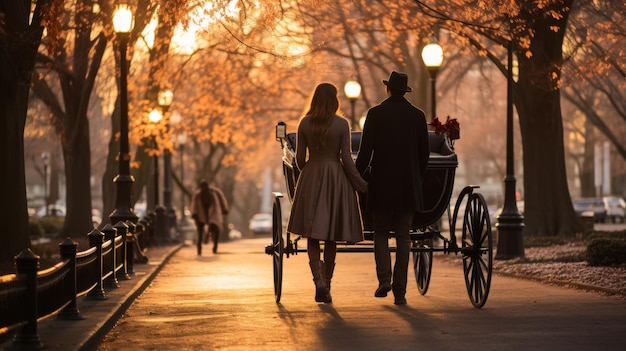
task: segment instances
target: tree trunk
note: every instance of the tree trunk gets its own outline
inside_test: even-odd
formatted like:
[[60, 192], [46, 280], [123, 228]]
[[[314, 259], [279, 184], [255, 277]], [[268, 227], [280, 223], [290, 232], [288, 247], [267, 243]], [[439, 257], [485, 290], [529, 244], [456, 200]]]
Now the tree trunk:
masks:
[[[0, 201], [0, 222], [2, 226], [0, 233], [0, 262], [12, 262], [15, 255], [30, 246], [28, 226], [28, 218], [25, 176], [23, 135], [28, 97], [28, 84], [20, 84], [19, 87], [12, 86], [18, 90], [12, 97], [4, 89], [0, 95], [0, 163], [4, 169], [0, 174], [0, 182], [3, 186], [2, 195], [2, 201]], [[4, 66], [8, 64], [4, 55], [0, 60], [0, 65]], [[4, 85], [6, 80], [2, 79]]]
[[119, 163], [117, 158], [119, 157], [120, 144], [117, 136], [120, 131], [120, 125], [119, 94], [118, 95], [114, 111], [111, 116], [111, 136], [108, 145], [108, 153], [106, 159], [105, 170], [102, 177], [103, 220], [103, 224], [110, 223], [109, 216], [114, 211], [116, 204], [116, 186], [113, 181], [115, 177], [119, 172]]
[[585, 122], [584, 158], [583, 156], [582, 167], [580, 178], [581, 186], [581, 197], [594, 197], [596, 193], [594, 174], [595, 165], [594, 158], [594, 146], [596, 142], [595, 130], [588, 117]]
[[[146, 187], [146, 196], [150, 196], [150, 200], [153, 198], [149, 194], [153, 193], [152, 188], [147, 186], [151, 184], [150, 180], [152, 177], [152, 157], [148, 154], [144, 145], [138, 145], [135, 153], [134, 162], [137, 166], [130, 171], [136, 181], [133, 183], [132, 194], [134, 200], [140, 199], [139, 198]], [[153, 207], [147, 206], [148, 211], [153, 210]], [[150, 142], [144, 139], [144, 144], [148, 143]], [[147, 205], [151, 203], [147, 198]]]
[[93, 227], [91, 219], [91, 208], [92, 210], [90, 181], [91, 175], [91, 166], [89, 136], [89, 129], [86, 116], [81, 116], [86, 120], [79, 124], [81, 127], [74, 137], [68, 137], [68, 145], [64, 143], [63, 148], [66, 176], [66, 216], [63, 227], [61, 231], [61, 236], [77, 236], [86, 235]]
[[[0, 204], [0, 222], [2, 226], [0, 233], [0, 262], [12, 262], [15, 255], [30, 246], [28, 223], [24, 154], [24, 130], [27, 113], [30, 83], [37, 50], [44, 29], [39, 26], [40, 20], [39, 16], [34, 16], [29, 27], [29, 12], [23, 10], [30, 8], [31, 2], [26, 0], [0, 2], [0, 10], [4, 15], [4, 32], [0, 37], [0, 107], [0, 165], [5, 168], [0, 174], [0, 184], [4, 187]], [[41, 8], [37, 6], [35, 13]]]
[[[583, 231], [584, 229], [573, 208], [567, 182], [565, 163], [563, 131], [559, 89], [562, 63], [562, 46], [565, 26], [567, 22], [567, 14], [563, 18], [555, 19], [550, 16], [530, 16], [534, 22], [534, 36], [531, 41], [530, 57], [524, 56], [525, 52], [518, 52], [520, 77], [515, 92], [516, 105], [518, 109], [523, 146], [524, 183], [525, 191], [525, 235], [537, 236], [572, 235]], [[558, 32], [552, 29], [559, 28]]]

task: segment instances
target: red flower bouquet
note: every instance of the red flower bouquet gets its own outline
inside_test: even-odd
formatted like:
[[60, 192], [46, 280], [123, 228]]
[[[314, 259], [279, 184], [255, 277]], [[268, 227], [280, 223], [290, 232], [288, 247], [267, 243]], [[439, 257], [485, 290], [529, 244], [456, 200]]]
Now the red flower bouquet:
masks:
[[446, 122], [442, 124], [436, 116], [430, 124], [435, 130], [436, 135], [447, 134], [450, 140], [455, 140], [460, 138], [460, 126], [456, 118], [450, 118], [450, 116], [446, 116]]

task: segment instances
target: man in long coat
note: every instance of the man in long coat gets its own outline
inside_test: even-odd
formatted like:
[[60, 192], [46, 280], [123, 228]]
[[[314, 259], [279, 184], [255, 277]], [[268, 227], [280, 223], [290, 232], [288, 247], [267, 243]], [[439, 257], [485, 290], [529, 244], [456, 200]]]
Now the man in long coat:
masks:
[[[195, 192], [191, 202], [191, 209], [192, 217], [195, 221], [198, 233], [197, 250], [199, 255], [201, 255], [203, 238], [206, 245], [207, 242], [210, 234], [213, 241], [213, 253], [217, 253], [220, 232], [224, 226], [224, 216], [228, 214], [229, 210], [229, 204], [224, 194], [219, 188], [209, 185], [206, 180], [202, 180], [199, 185], [199, 189]], [[208, 225], [208, 231], [206, 236], [203, 235], [205, 225]]]
[[[407, 304], [405, 299], [410, 249], [409, 231], [415, 212], [423, 210], [423, 195], [422, 184], [428, 163], [429, 151], [428, 131], [424, 112], [413, 105], [405, 99], [404, 94], [413, 90], [407, 86], [408, 78], [406, 74], [393, 71], [389, 79], [382, 81], [387, 87], [388, 98], [368, 111], [362, 134], [360, 148], [356, 164], [357, 169], [369, 181], [366, 206], [366, 211], [372, 215], [374, 234], [374, 249], [379, 286], [375, 293], [375, 297], [385, 297], [389, 291], [393, 290], [396, 304]], [[388, 241], [391, 231], [395, 232], [397, 246], [396, 259], [392, 275], [390, 253]]]

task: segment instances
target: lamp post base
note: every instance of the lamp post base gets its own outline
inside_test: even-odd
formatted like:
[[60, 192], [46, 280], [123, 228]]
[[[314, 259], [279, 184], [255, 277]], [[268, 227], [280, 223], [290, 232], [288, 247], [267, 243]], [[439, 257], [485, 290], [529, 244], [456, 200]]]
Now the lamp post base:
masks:
[[524, 244], [523, 240], [524, 216], [518, 213], [516, 214], [502, 214], [498, 217], [496, 226], [498, 233], [498, 238], [497, 253], [495, 257], [496, 260], [506, 260], [520, 257], [524, 257]]
[[167, 216], [167, 211], [165, 207], [158, 204], [155, 210], [156, 216], [155, 227], [155, 231], [157, 242], [162, 245], [163, 244], [168, 244], [171, 242], [171, 238], [169, 237], [169, 233], [167, 221], [168, 221]]
[[109, 218], [112, 226], [119, 222], [131, 221], [133, 223], [138, 223], [138, 217], [131, 208], [130, 200], [131, 196], [131, 189], [134, 178], [130, 175], [121, 174], [115, 177], [114, 182], [117, 186], [117, 200], [116, 198], [117, 205], [113, 212], [109, 216]]

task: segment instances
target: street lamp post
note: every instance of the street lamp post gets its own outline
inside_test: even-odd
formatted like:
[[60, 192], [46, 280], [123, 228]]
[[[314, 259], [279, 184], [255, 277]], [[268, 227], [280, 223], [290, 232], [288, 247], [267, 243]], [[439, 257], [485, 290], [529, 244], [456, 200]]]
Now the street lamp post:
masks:
[[437, 117], [436, 112], [436, 78], [438, 71], [442, 64], [443, 60], [443, 51], [440, 45], [433, 39], [429, 44], [424, 47], [421, 54], [424, 63], [428, 70], [430, 76], [431, 90], [431, 120]]
[[355, 105], [357, 100], [360, 96], [361, 92], [361, 86], [358, 81], [355, 77], [351, 77], [344, 85], [344, 91], [346, 96], [349, 100], [351, 104], [350, 127], [356, 130], [357, 126], [355, 123]]
[[515, 79], [513, 69], [513, 57], [512, 42], [509, 40], [508, 47], [507, 98], [507, 128], [506, 135], [507, 139], [506, 154], [506, 176], [504, 180], [505, 185], [504, 204], [503, 208], [497, 219], [496, 227], [498, 231], [498, 242], [497, 253], [495, 259], [510, 259], [518, 257], [524, 257], [523, 231], [524, 227], [524, 218], [517, 208], [516, 197], [516, 178], [514, 172], [513, 121], [513, 86]]
[[[164, 187], [163, 192], [163, 205], [165, 206], [167, 217], [167, 227], [169, 231], [173, 230], [176, 225], [176, 216], [172, 204], [172, 187], [171, 152], [169, 149], [165, 149], [163, 155], [163, 163], [164, 161], [163, 170], [164, 175], [163, 182]], [[166, 118], [173, 99], [173, 92], [167, 88], [159, 92], [158, 97], [158, 102], [163, 111], [164, 115]], [[168, 122], [167, 127], [169, 132], [169, 124]]]
[[45, 216], [49, 216], [48, 199], [48, 173], [49, 167], [50, 157], [49, 153], [46, 152], [42, 153], [41, 158], [43, 163], [44, 171], [44, 200]]
[[185, 178], [184, 173], [184, 148], [187, 141], [187, 135], [184, 133], [182, 133], [177, 136], [177, 141], [179, 146], [180, 162], [180, 172], [181, 194], [181, 219], [180, 221], [181, 227], [188, 224], [188, 219], [186, 218], [185, 207], [185, 202], [184, 181]]
[[118, 156], [119, 168], [119, 174], [113, 179], [117, 186], [116, 199], [116, 207], [109, 217], [112, 224], [122, 221], [129, 220], [136, 224], [138, 218], [132, 208], [131, 192], [134, 179], [130, 173], [130, 160], [128, 132], [128, 101], [127, 78], [128, 73], [127, 54], [127, 49], [130, 33], [133, 27], [133, 15], [129, 5], [125, 4], [119, 4], [116, 9], [113, 19], [114, 26], [119, 45], [120, 55], [120, 66], [119, 93], [120, 111], [120, 148]]
[[[159, 147], [156, 139], [156, 135], [152, 135], [152, 139], [154, 151], [153, 158], [153, 169], [154, 193], [153, 191], [154, 199], [154, 210], [158, 207], [160, 202], [159, 195], [159, 166], [158, 149]], [[159, 123], [163, 116], [160, 110], [154, 109], [148, 114], [149, 121], [155, 125]]]
[[[154, 198], [154, 209], [156, 216], [155, 235], [158, 243], [164, 243], [169, 241], [168, 235], [166, 211], [165, 207], [160, 205], [159, 192], [159, 168], [158, 145], [156, 135], [152, 135], [154, 152], [153, 159], [153, 176], [154, 188], [153, 192]], [[155, 109], [149, 113], [148, 118], [151, 123], [156, 126], [162, 120], [163, 116], [162, 111]]]

